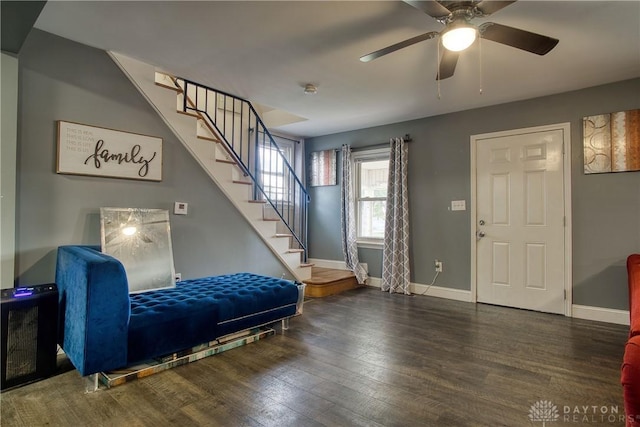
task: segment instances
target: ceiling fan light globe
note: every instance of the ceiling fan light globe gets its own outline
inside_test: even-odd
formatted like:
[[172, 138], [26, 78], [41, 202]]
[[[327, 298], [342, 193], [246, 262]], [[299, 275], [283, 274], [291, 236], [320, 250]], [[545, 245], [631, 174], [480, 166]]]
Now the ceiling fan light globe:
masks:
[[477, 36], [477, 29], [471, 26], [457, 26], [443, 33], [441, 37], [442, 43], [445, 48], [451, 51], [455, 51], [456, 52], [464, 50], [473, 44]]

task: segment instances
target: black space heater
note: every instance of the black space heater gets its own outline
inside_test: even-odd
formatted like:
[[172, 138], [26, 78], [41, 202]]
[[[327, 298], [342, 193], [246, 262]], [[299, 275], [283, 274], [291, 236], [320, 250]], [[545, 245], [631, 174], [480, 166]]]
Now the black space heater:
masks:
[[0, 390], [4, 390], [53, 375], [56, 370], [58, 307], [58, 292], [55, 284], [47, 284], [1, 290], [1, 314], [2, 318], [1, 331], [1, 379]]

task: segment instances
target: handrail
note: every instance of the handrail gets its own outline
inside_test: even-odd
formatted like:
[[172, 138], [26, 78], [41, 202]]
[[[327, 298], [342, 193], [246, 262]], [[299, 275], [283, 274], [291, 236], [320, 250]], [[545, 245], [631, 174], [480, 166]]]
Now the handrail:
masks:
[[253, 195], [254, 200], [263, 200], [269, 204], [303, 251], [303, 262], [307, 262], [308, 257], [307, 242], [308, 238], [307, 205], [310, 200], [309, 194], [292, 167], [286, 154], [276, 142], [253, 106], [249, 101], [226, 92], [210, 88], [187, 79], [171, 77], [174, 84], [183, 94], [182, 109], [184, 113], [194, 114], [204, 121], [209, 130], [220, 139], [228, 153], [238, 165], [244, 175], [250, 177], [254, 188]]

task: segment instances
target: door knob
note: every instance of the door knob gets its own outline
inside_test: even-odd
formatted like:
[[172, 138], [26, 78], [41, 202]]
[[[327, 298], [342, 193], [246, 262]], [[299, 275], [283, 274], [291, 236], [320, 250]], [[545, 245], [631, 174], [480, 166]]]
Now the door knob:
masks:
[[485, 225], [485, 221], [481, 219], [479, 222], [479, 225]]
[[485, 237], [485, 232], [481, 231], [478, 231], [477, 234], [477, 239], [479, 240], [484, 237]]

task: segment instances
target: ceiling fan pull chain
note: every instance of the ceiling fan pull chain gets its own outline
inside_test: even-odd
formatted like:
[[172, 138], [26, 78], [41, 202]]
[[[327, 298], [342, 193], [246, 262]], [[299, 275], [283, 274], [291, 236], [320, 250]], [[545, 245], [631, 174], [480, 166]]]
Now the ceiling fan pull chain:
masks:
[[479, 37], [478, 43], [479, 59], [479, 80], [480, 78], [479, 85], [479, 92], [481, 96], [483, 93], [483, 86], [482, 88], [483, 82], [483, 77], [482, 50], [482, 37]]
[[436, 63], [437, 73], [437, 80], [436, 78], [437, 86], [437, 97], [439, 101], [441, 99], [440, 84], [440, 40], [438, 40], [437, 47], [437, 57], [435, 63]]

